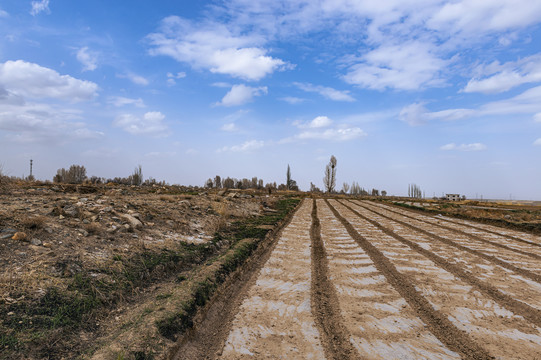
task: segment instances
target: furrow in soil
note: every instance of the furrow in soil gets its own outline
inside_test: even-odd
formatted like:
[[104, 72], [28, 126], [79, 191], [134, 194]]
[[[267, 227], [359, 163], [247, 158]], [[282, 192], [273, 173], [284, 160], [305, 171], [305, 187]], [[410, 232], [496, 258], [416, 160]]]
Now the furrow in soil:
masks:
[[[524, 309], [531, 315], [533, 310], [523, 306], [526, 305], [536, 310], [534, 314], [541, 309], [541, 284], [537, 283], [507, 269], [497, 265], [470, 252], [461, 250], [440, 241], [427, 234], [420, 233], [398, 223], [389, 218], [384, 217], [376, 210], [363, 207], [356, 203], [345, 203], [350, 206], [362, 216], [371, 217], [379, 224], [403, 239], [410, 242], [421, 251], [435, 258], [434, 256], [441, 258], [440, 262], [445, 261], [445, 266], [454, 271], [456, 276], [465, 276], [468, 281], [475, 281], [471, 285], [481, 284], [483, 290], [496, 301], [503, 302], [509, 307], [516, 305], [515, 309]], [[538, 317], [533, 317], [534, 321], [538, 321]], [[488, 287], [482, 284], [490, 285]]]
[[220, 358], [225, 359], [281, 358], [294, 359], [325, 359], [324, 351], [320, 341], [320, 335], [311, 312], [311, 270], [310, 231], [312, 202], [304, 201], [290, 223], [283, 231], [269, 259], [260, 272], [256, 282], [250, 289], [234, 321]]
[[321, 224], [321, 238], [324, 244], [328, 261], [329, 277], [337, 291], [337, 301], [340, 305], [342, 319], [350, 334], [350, 341], [362, 357], [370, 359], [460, 359], [459, 354], [449, 349], [430, 332], [423, 321], [418, 317], [413, 309], [386, 279], [382, 272], [377, 269], [370, 257], [355, 241], [322, 200], [317, 200], [317, 209]]
[[359, 358], [358, 354], [350, 342], [348, 331], [344, 326], [339, 307], [339, 303], [335, 288], [329, 278], [329, 274], [327, 256], [321, 237], [321, 229], [316, 200], [313, 199], [311, 234], [312, 272], [312, 312], [322, 336], [322, 341], [327, 359], [355, 359]]
[[[375, 268], [383, 274], [388, 282], [394, 287], [422, 320], [430, 331], [446, 346], [451, 350], [456, 352], [464, 358], [491, 359], [491, 354], [481, 346], [482, 342], [475, 341], [466, 331], [460, 329], [443, 313], [432, 303], [427, 300], [428, 293], [413, 283], [419, 281], [418, 276], [424, 276], [432, 279], [439, 276], [445, 279], [454, 278], [437, 267], [430, 261], [423, 259], [416, 259], [421, 268], [415, 268], [415, 272], [406, 272], [405, 266], [411, 267], [408, 258], [402, 258], [405, 254], [397, 253], [396, 241], [389, 241], [389, 236], [381, 232], [372, 234], [370, 239], [359, 233], [365, 228], [353, 225], [358, 218], [339, 203], [334, 200], [332, 206], [327, 199], [327, 204], [337, 219], [342, 223], [349, 233], [367, 254], [374, 263]], [[397, 256], [406, 263], [400, 261], [398, 266], [391, 260]], [[353, 220], [351, 224], [346, 218]], [[402, 253], [406, 249], [400, 249]], [[339, 213], [344, 212], [344, 216]]]
[[[427, 216], [408, 211], [401, 211], [392, 207], [372, 202], [364, 201], [363, 205], [377, 208], [381, 210], [385, 210], [390, 212], [415, 221], [439, 227], [444, 229], [480, 242], [484, 244], [515, 252], [532, 258], [537, 260], [541, 260], [541, 249], [535, 243], [515, 237], [511, 239], [498, 233], [480, 229], [476, 229], [458, 224], [439, 217]], [[517, 240], [523, 240], [518, 243]], [[523, 234], [527, 236], [528, 234]]]
[[[372, 212], [366, 212], [362, 215], [336, 201], [331, 202], [343, 216], [350, 220], [349, 225], [358, 236], [380, 253], [382, 258], [394, 268], [401, 280], [413, 288], [415, 295], [425, 303], [424, 307], [435, 311], [441, 321], [440, 325], [448, 323], [452, 326], [444, 329], [443, 334], [439, 333], [444, 342], [449, 340], [449, 335], [461, 344], [470, 343], [473, 347], [482, 344], [481, 354], [460, 354], [465, 357], [480, 356], [490, 355], [501, 358], [529, 359], [541, 356], [541, 329], [531, 322], [537, 322], [535, 308], [530, 314], [523, 309], [522, 313], [530, 317], [526, 320], [523, 316], [516, 314], [487, 295], [489, 288], [483, 283], [460, 270], [459, 266], [449, 264], [442, 258], [414, 243], [398, 235], [392, 230], [380, 224], [381, 218]], [[435, 327], [430, 330], [437, 333], [441, 327]], [[509, 300], [506, 304], [512, 304]]]
[[[501, 249], [491, 247], [477, 243], [467, 238], [462, 237], [447, 233], [443, 229], [425, 224], [416, 223], [414, 219], [404, 219], [400, 220], [398, 216], [391, 217], [392, 213], [388, 212], [385, 215], [381, 210], [374, 216], [391, 220], [398, 224], [411, 230], [431, 237], [434, 239], [463, 251], [467, 251], [493, 263], [533, 281], [541, 284], [541, 262], [521, 255], [507, 252]], [[357, 204], [370, 212], [364, 205]]]

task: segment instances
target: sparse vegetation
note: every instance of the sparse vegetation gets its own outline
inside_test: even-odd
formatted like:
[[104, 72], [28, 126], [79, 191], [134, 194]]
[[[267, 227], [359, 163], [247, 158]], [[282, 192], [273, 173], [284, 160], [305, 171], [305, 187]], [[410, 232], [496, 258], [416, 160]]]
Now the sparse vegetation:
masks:
[[81, 184], [87, 179], [86, 170], [85, 166], [75, 165], [71, 165], [69, 170], [62, 168], [57, 170], [57, 174], [54, 176], [53, 181], [57, 183]]
[[326, 190], [327, 193], [333, 193], [336, 185], [336, 171], [337, 161], [336, 156], [332, 155], [329, 162], [326, 166], [325, 171], [325, 175], [323, 179], [324, 186]]
[[[0, 213], [3, 225], [27, 231], [30, 239], [42, 239], [31, 248], [28, 241], [7, 240], [11, 247], [15, 246], [41, 261], [28, 263], [25, 254], [22, 270], [15, 273], [7, 268], [1, 269], [0, 318], [8, 320], [0, 322], [0, 351], [5, 358], [20, 358], [21, 354], [38, 358], [49, 356], [60, 357], [68, 352], [70, 357], [83, 350], [81, 341], [71, 336], [80, 332], [96, 333], [98, 321], [122, 304], [136, 300], [143, 289], [161, 282], [175, 283], [179, 286], [191, 286], [193, 273], [199, 267], [220, 265], [218, 274], [209, 281], [199, 281], [191, 296], [185, 299], [184, 315], [165, 327], [163, 332], [178, 331], [188, 324], [198, 307], [203, 305], [227, 276], [246, 260], [276, 222], [285, 216], [300, 200], [292, 198], [265, 198], [265, 208], [255, 200], [238, 198], [197, 196], [201, 190], [177, 187], [158, 188], [164, 195], [150, 195], [156, 202], [151, 206], [148, 198], [135, 203], [131, 197], [138, 193], [147, 193], [149, 189], [106, 186], [95, 195], [74, 198], [70, 195], [63, 197], [58, 191], [73, 191], [67, 184], [60, 186], [50, 184], [43, 190], [58, 194], [54, 204], [47, 204], [45, 211], [31, 210], [36, 214], [15, 218], [26, 212], [29, 205], [14, 214]], [[210, 238], [198, 244], [176, 240], [164, 246], [149, 246], [144, 243], [166, 225], [168, 231], [177, 232], [192, 231], [193, 220], [197, 220]], [[126, 230], [122, 213], [129, 212], [143, 220], [144, 225], [153, 231], [145, 234], [144, 230]], [[176, 218], [172, 209], [181, 209], [193, 215], [187, 220]], [[154, 299], [170, 302], [171, 297], [166, 292], [155, 295]], [[127, 348], [121, 355], [132, 359], [135, 353]], [[33, 197], [32, 203], [43, 205], [40, 197]], [[153, 206], [163, 208], [168, 216], [156, 211]], [[158, 198], [173, 199], [164, 205]], [[39, 268], [44, 259], [48, 270]], [[142, 354], [150, 356], [154, 352], [145, 350]], [[121, 249], [130, 243], [129, 252]], [[261, 213], [255, 217], [254, 210], [260, 209]], [[12, 257], [2, 254], [2, 258], [7, 260]], [[233, 204], [255, 205], [238, 207]], [[7, 247], [0, 247], [0, 251], [6, 252]], [[110, 252], [111, 246], [117, 250]]]

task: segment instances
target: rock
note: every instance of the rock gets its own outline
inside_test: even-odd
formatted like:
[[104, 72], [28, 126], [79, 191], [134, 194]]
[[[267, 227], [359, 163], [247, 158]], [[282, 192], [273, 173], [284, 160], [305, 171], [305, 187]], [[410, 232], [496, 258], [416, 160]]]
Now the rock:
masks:
[[38, 246], [42, 244], [41, 240], [37, 239], [33, 239], [29, 242], [33, 245]]
[[79, 209], [75, 206], [68, 206], [63, 209], [63, 215], [71, 217], [77, 217], [79, 214]]
[[112, 212], [113, 210], [114, 209], [110, 206], [106, 207], [103, 209], [103, 212]]
[[222, 190], [218, 192], [217, 195], [220, 196], [224, 196], [227, 192], [227, 190]]
[[51, 248], [52, 246], [52, 244], [48, 242], [45, 242], [41, 245], [46, 248]]
[[26, 233], [22, 232], [17, 232], [13, 235], [12, 240], [25, 241], [27, 240], [27, 236]]
[[130, 226], [135, 229], [141, 229], [143, 226], [142, 222], [134, 217], [134, 216], [127, 214], [123, 214], [122, 217], [123, 218], [128, 221]]

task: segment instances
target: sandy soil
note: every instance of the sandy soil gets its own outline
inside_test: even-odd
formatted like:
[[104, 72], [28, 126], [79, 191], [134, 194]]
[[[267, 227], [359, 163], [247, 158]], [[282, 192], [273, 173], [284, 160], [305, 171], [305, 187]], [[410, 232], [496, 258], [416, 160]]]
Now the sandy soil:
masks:
[[313, 201], [306, 199], [278, 240], [268, 260], [258, 273], [253, 285], [247, 288], [218, 357], [222, 359], [276, 359], [280, 358], [317, 359], [357, 358], [376, 359], [445, 359], [468, 358], [532, 359], [541, 358], [541, 261], [541, 239], [536, 236], [460, 220], [429, 216], [400, 208], [367, 201], [322, 200]]

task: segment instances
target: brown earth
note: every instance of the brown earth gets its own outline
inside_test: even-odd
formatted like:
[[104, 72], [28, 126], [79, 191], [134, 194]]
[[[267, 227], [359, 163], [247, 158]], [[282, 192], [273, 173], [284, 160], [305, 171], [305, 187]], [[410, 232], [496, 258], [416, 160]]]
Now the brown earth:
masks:
[[[227, 320], [228, 333], [213, 339], [222, 346], [222, 350], [208, 355], [208, 359], [281, 358], [295, 359], [312, 358], [357, 358], [388, 359], [405, 358], [450, 359], [462, 358], [483, 359], [498, 358], [535, 359], [541, 357], [541, 329], [540, 325], [541, 285], [535, 278], [541, 271], [537, 257], [540, 238], [521, 232], [500, 233], [499, 228], [491, 227], [468, 222], [440, 225], [440, 218], [366, 201], [304, 200], [302, 206], [277, 239], [277, 243], [265, 263], [254, 275], [248, 287], [243, 290], [242, 301], [232, 321]], [[177, 354], [184, 353], [181, 346]]]
[[[78, 329], [72, 335], [53, 328], [47, 348], [4, 352], [8, 357], [47, 358], [139, 359], [158, 358], [179, 359], [323, 359], [362, 358], [379, 359], [417, 358], [428, 359], [489, 358], [541, 359], [541, 238], [533, 234], [399, 207], [386, 203], [353, 199], [305, 199], [286, 220], [261, 221], [270, 215], [275, 216], [284, 200], [244, 194], [143, 194], [129, 188], [88, 195], [50, 191], [36, 195], [29, 188], [14, 198], [0, 198], [6, 208], [0, 212], [0, 229], [8, 229], [11, 237], [0, 241], [4, 273], [0, 289], [6, 293], [0, 302], [0, 329], [9, 335], [27, 335], [29, 317], [17, 317], [24, 304], [40, 305], [39, 299], [53, 299], [62, 305], [62, 297], [33, 290], [54, 287], [77, 304], [88, 289], [96, 292], [86, 298], [99, 299], [104, 311], [92, 311], [80, 320], [84, 326], [65, 325], [69, 329]], [[132, 271], [133, 256], [145, 265], [127, 291], [103, 286], [126, 280], [117, 274]], [[267, 234], [263, 241], [245, 236], [234, 241], [226, 235], [234, 228], [244, 234]], [[83, 233], [83, 226], [95, 223], [96, 233]], [[9, 351], [11, 337], [2, 335], [3, 346]], [[61, 272], [48, 270], [58, 267], [58, 258], [66, 263]], [[31, 320], [49, 319], [47, 313], [38, 313]], [[249, 230], [232, 224], [251, 224]], [[181, 258], [170, 258], [181, 249]], [[224, 235], [212, 237], [218, 228]], [[74, 357], [66, 351], [72, 345]], [[31, 346], [37, 340], [26, 339]], [[16, 292], [21, 285], [26, 292]]]
[[[201, 288], [200, 284], [219, 274], [222, 283], [226, 268], [232, 270], [242, 262], [234, 256], [257, 247], [258, 237], [274, 229], [278, 216], [277, 207], [283, 197], [254, 192], [189, 190], [172, 187], [145, 188], [116, 186], [88, 186], [58, 185], [30, 186], [11, 186], [8, 193], [0, 194], [0, 358], [105, 358], [128, 358], [165, 354], [175, 341], [160, 333], [159, 323], [183, 307]], [[258, 235], [253, 240], [239, 241], [244, 233]], [[212, 283], [209, 292], [218, 286]]]

